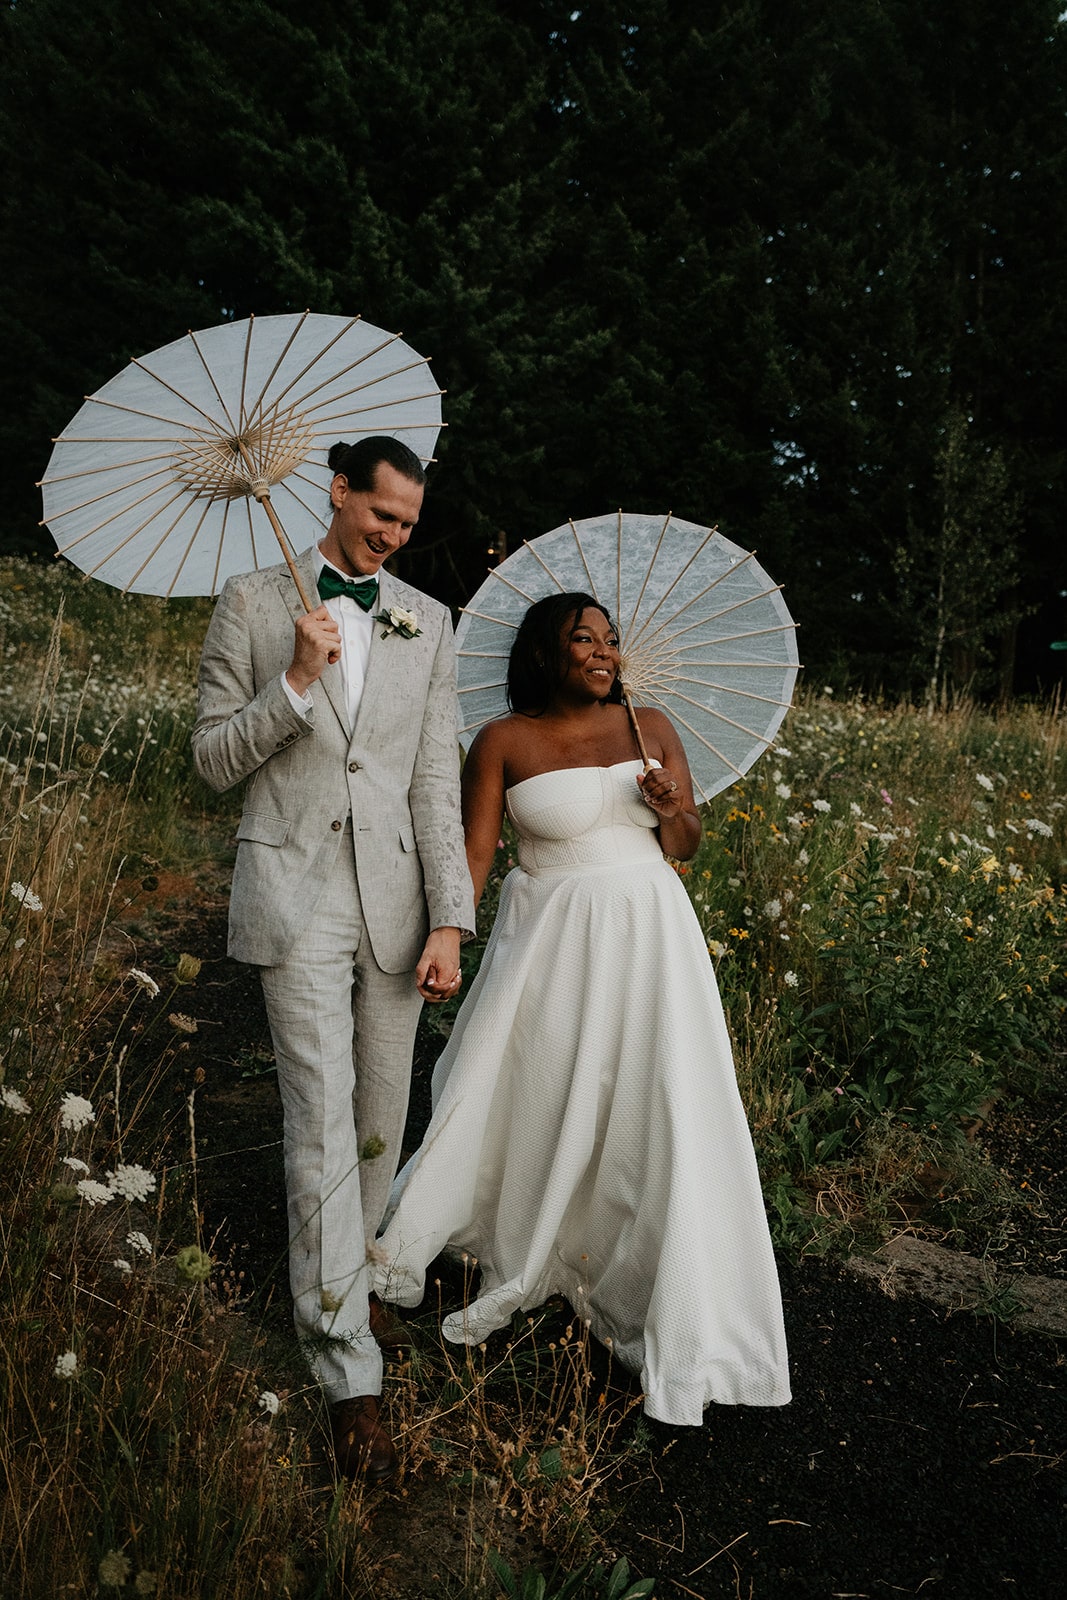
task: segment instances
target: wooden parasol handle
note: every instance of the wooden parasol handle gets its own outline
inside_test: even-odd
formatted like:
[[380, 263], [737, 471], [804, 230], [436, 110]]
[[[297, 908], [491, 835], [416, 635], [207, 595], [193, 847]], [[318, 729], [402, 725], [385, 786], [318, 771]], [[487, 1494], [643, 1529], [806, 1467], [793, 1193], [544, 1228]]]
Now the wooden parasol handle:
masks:
[[652, 764], [647, 752], [639, 726], [634, 706], [629, 691], [624, 683], [620, 685], [635, 741], [646, 773], [650, 770]]
[[269, 489], [255, 494], [255, 498], [261, 504], [267, 515], [276, 536], [284, 558], [298, 592], [301, 602], [308, 613], [315, 609], [318, 603], [312, 604], [305, 590], [295, 564], [294, 558], [283, 529], [271, 502]]
[[269, 484], [257, 474], [257, 469], [244, 439], [238, 435], [235, 441], [236, 447], [251, 477], [250, 492], [266, 512], [306, 613], [315, 609], [308, 597], [296, 568], [295, 561], [285, 533], [271, 502]]

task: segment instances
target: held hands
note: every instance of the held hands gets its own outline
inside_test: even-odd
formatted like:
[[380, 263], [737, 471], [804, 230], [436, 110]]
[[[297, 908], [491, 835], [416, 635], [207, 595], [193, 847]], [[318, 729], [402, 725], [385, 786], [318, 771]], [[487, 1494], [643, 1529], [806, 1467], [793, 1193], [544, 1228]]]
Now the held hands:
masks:
[[437, 1003], [452, 998], [458, 991], [463, 981], [459, 968], [460, 944], [459, 928], [445, 927], [432, 930], [428, 937], [415, 972], [416, 989], [426, 1002]]
[[645, 802], [662, 821], [668, 821], [678, 816], [683, 808], [682, 790], [667, 768], [659, 767], [650, 769], [637, 777], [637, 782], [642, 791]]
[[335, 663], [340, 659], [341, 641], [339, 628], [324, 604], [296, 620], [293, 659], [286, 675], [291, 686], [297, 694], [304, 695], [311, 684], [317, 681], [326, 665]]

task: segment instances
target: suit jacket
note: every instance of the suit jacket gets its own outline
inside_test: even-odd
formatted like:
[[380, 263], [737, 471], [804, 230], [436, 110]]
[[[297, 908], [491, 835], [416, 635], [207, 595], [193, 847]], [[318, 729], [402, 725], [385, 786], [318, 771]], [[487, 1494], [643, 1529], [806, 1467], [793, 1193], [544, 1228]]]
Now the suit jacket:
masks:
[[[458, 926], [466, 935], [474, 926], [474, 909], [459, 810], [454, 658], [450, 616], [445, 606], [381, 571], [379, 611], [398, 604], [416, 613], [420, 635], [410, 640], [375, 625], [356, 726], [349, 728], [340, 666], [328, 666], [311, 691], [314, 709], [307, 720], [294, 709], [280, 681], [292, 658], [294, 621], [304, 610], [286, 565], [230, 578], [221, 593], [206, 635], [200, 665], [198, 716], [192, 737], [194, 762], [201, 777], [218, 792], [250, 778], [240, 825], [229, 915], [229, 951], [237, 960], [272, 966], [289, 956], [307, 923], [343, 843], [350, 815], [362, 911], [375, 960], [388, 973], [415, 968], [429, 927]], [[310, 550], [296, 560], [306, 589], [315, 592]]]

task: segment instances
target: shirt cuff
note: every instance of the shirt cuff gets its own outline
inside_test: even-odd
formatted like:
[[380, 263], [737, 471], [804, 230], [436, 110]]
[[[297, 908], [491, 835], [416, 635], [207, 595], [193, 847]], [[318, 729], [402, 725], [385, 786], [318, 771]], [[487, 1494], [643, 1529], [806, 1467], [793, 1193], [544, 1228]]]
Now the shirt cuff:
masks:
[[309, 690], [304, 696], [299, 695], [288, 682], [287, 674], [283, 672], [281, 679], [282, 685], [288, 699], [294, 710], [305, 719], [309, 718], [313, 711], [313, 701]]

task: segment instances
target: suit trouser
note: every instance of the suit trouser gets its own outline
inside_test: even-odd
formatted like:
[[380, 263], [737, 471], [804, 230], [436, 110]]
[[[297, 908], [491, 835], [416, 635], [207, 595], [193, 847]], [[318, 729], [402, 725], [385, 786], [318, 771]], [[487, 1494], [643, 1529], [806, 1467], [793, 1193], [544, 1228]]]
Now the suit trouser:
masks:
[[[259, 968], [275, 1052], [284, 1117], [284, 1152], [288, 1210], [290, 1279], [297, 1335], [329, 1402], [381, 1391], [382, 1358], [368, 1326], [369, 1257], [397, 1169], [409, 1095], [413, 1043], [421, 1004], [412, 973], [387, 974], [376, 965], [364, 924], [350, 839], [293, 952], [282, 965]], [[382, 1155], [360, 1159], [369, 1140], [385, 1142]]]

